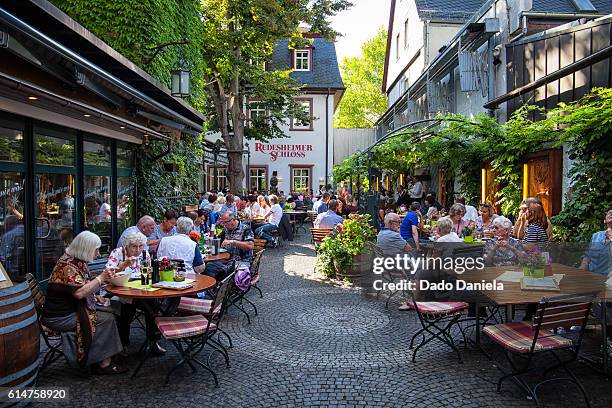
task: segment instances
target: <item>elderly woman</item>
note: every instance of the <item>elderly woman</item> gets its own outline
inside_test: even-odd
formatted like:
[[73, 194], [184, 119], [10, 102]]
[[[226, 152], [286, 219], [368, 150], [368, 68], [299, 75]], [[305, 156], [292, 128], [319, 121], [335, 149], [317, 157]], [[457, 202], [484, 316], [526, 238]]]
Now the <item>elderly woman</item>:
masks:
[[193, 272], [200, 273], [204, 272], [205, 268], [201, 253], [196, 243], [188, 237], [189, 233], [193, 230], [193, 221], [187, 217], [180, 217], [176, 224], [177, 234], [173, 236], [163, 238], [159, 244], [158, 255], [159, 258], [166, 257], [172, 259], [179, 259], [185, 261], [185, 267], [187, 272]]
[[466, 209], [464, 205], [460, 203], [455, 203], [450, 207], [448, 216], [453, 223], [452, 230], [460, 237], [464, 228], [469, 225], [469, 221], [463, 219], [466, 213]]
[[441, 243], [447, 242], [445, 243], [454, 242], [464, 242], [453, 229], [453, 224], [452, 220], [448, 217], [443, 217], [438, 220], [436, 225], [438, 232], [439, 238], [435, 241]]
[[516, 265], [518, 262], [518, 257], [523, 250], [520, 241], [510, 236], [513, 229], [512, 222], [504, 216], [497, 216], [492, 223], [492, 230], [494, 234], [494, 238], [486, 243], [484, 255], [485, 263], [488, 266]]
[[[150, 257], [149, 253], [145, 251], [146, 238], [141, 232], [134, 232], [126, 235], [123, 242], [123, 246], [113, 250], [109, 256], [107, 261], [106, 268], [112, 270], [114, 274], [125, 272], [130, 274], [134, 278], [139, 278], [143, 250], [145, 255], [150, 262]], [[121, 305], [121, 313], [117, 323], [119, 334], [123, 348], [122, 355], [127, 355], [127, 348], [130, 344], [129, 336], [130, 334], [130, 326], [136, 312], [136, 308], [129, 299], [120, 299]], [[155, 328], [155, 322], [153, 321], [147, 321], [147, 328]]]
[[101, 245], [101, 239], [92, 232], [84, 231], [77, 235], [58, 261], [49, 280], [43, 318], [43, 323], [51, 329], [62, 333], [62, 346], [64, 354], [70, 362], [76, 362], [81, 366], [97, 364], [96, 372], [100, 374], [119, 374], [128, 371], [112, 363], [112, 357], [123, 350], [113, 314], [96, 310], [96, 302], [103, 303], [103, 299], [94, 294], [113, 276], [111, 270], [107, 269], [93, 279], [88, 268], [88, 263], [95, 259]]

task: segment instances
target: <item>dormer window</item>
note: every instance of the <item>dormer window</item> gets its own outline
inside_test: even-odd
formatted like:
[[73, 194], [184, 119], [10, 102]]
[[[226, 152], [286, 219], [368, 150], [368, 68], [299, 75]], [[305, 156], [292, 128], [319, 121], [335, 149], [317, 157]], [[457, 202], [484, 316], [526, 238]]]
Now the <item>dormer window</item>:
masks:
[[311, 49], [295, 49], [294, 52], [294, 56], [293, 60], [294, 64], [293, 69], [296, 71], [310, 71], [311, 67]]

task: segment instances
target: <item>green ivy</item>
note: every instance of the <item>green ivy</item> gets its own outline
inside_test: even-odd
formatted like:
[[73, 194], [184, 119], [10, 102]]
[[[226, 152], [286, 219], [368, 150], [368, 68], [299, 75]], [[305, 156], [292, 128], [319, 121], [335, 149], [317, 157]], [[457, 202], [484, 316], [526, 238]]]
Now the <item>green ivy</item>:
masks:
[[[200, 0], [100, 0], [93, 2], [85, 0], [50, 0], [58, 7], [113, 48], [144, 70], [166, 87], [170, 88], [171, 70], [177, 67], [181, 51], [185, 62], [185, 67], [191, 70], [191, 96], [185, 100], [200, 112], [204, 109], [206, 98], [204, 79], [204, 65], [202, 57], [203, 41], [200, 6]], [[174, 143], [170, 154], [158, 160], [152, 159], [166, 149], [166, 143], [152, 142], [147, 146], [140, 146], [136, 168], [137, 184], [139, 200], [138, 214], [149, 214], [159, 219], [168, 206], [178, 207], [184, 204], [193, 204], [202, 174], [201, 164], [203, 143], [202, 137], [189, 137]], [[190, 40], [188, 45], [168, 47], [147, 64], [152, 53], [150, 49], [164, 43], [184, 39]], [[163, 163], [175, 164], [176, 172], [165, 172]], [[171, 202], [164, 198], [176, 195], [191, 197]]]

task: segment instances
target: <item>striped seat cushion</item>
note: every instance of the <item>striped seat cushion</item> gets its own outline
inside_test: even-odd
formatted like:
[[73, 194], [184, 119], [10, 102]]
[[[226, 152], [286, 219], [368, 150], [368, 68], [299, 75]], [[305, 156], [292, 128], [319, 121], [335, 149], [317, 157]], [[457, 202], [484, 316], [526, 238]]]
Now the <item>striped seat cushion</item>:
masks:
[[[204, 317], [200, 315], [191, 315], [193, 316], [175, 317], [160, 317], [156, 318], [156, 323], [160, 332], [165, 339], [177, 339], [197, 336], [206, 332], [208, 325], [208, 320]], [[216, 330], [216, 325], [211, 322], [209, 330]]]
[[468, 308], [468, 304], [464, 302], [455, 301], [441, 302], [430, 301], [426, 302], [416, 302], [417, 310], [422, 314], [435, 317], [439, 317], [447, 315], [455, 315], [463, 312]]
[[[181, 297], [179, 305], [177, 308], [177, 312], [185, 314], [211, 314], [212, 300], [186, 297]], [[215, 308], [212, 314], [216, 314], [220, 312], [222, 305], [220, 302]]]
[[[530, 322], [513, 322], [512, 323], [492, 325], [484, 327], [483, 332], [487, 335], [494, 341], [505, 348], [518, 353], [526, 353], [530, 351], [535, 333]], [[547, 331], [540, 331], [534, 350], [535, 351], [542, 351], [568, 347], [572, 345], [572, 341], [559, 335], [555, 335]]]

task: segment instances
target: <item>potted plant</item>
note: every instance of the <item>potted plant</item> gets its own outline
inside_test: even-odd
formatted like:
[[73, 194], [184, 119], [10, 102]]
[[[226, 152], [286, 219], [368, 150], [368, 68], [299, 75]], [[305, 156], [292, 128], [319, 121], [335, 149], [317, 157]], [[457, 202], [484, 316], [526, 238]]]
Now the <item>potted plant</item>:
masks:
[[474, 239], [473, 234], [474, 230], [471, 227], [467, 226], [462, 230], [462, 232], [463, 238], [465, 243], [470, 243], [474, 242]]
[[545, 267], [547, 262], [546, 257], [543, 256], [541, 251], [539, 247], [534, 244], [525, 247], [525, 251], [519, 256], [519, 264], [522, 268], [525, 277], [543, 278], [545, 273], [544, 272]]
[[370, 215], [351, 214], [347, 220], [342, 224], [338, 224], [334, 233], [330, 236], [325, 238], [317, 250], [318, 254], [317, 263], [317, 270], [330, 277], [350, 280], [363, 275], [371, 266], [370, 259], [375, 241], [375, 232], [370, 223], [371, 219]]
[[173, 281], [175, 272], [175, 266], [166, 256], [159, 261], [160, 281]]

